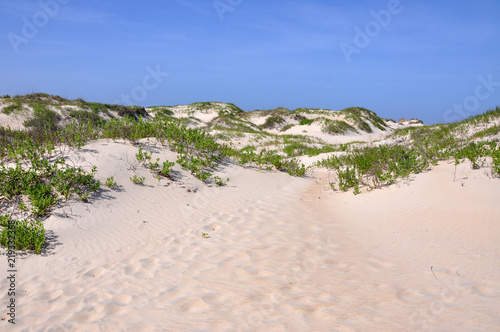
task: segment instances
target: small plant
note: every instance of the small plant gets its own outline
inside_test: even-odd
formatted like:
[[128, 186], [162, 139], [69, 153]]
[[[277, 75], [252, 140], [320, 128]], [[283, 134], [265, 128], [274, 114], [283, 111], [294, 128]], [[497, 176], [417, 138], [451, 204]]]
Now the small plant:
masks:
[[153, 152], [147, 153], [149, 152], [143, 152], [142, 147], [141, 148], [140, 146], [139, 151], [136, 155], [136, 159], [140, 162], [145, 163], [149, 161], [151, 161], [152, 156]]
[[86, 202], [88, 202], [90, 194], [89, 192], [85, 192], [83, 193], [79, 193], [78, 195], [81, 201]]
[[169, 177], [170, 175], [171, 169], [175, 164], [174, 162], [166, 161], [164, 162], [163, 163], [161, 171], [160, 169], [160, 174], [166, 177]]
[[492, 153], [493, 165], [492, 167], [494, 172], [498, 175], [500, 176], [500, 149], [497, 149]]
[[[88, 187], [90, 191], [95, 192], [99, 190], [101, 185], [101, 184], [100, 180], [93, 180], [88, 183]], [[96, 167], [94, 166], [93, 174], [95, 173]]]
[[90, 122], [94, 125], [99, 126], [97, 125], [102, 125], [105, 121], [104, 119], [99, 116], [96, 112], [81, 110], [71, 110], [68, 114], [70, 117], [82, 123], [86, 123]]
[[475, 134], [474, 135], [475, 138], [482, 138], [497, 135], [499, 132], [500, 134], [500, 127], [499, 125], [495, 125], [487, 129], [480, 131]]
[[347, 122], [340, 120], [326, 120], [324, 126], [322, 127], [322, 131], [326, 133], [334, 135], [339, 134], [344, 134], [350, 131], [352, 132], [356, 132], [356, 129], [352, 126], [347, 123]]
[[204, 182], [208, 180], [212, 174], [208, 172], [196, 172], [195, 175], [200, 181]]
[[151, 162], [151, 161], [149, 162], [148, 167], [152, 170], [156, 170], [159, 166], [159, 160], [161, 159], [157, 158], [155, 162]]
[[112, 189], [113, 188], [117, 185], [116, 181], [115, 181], [113, 176], [107, 178], [105, 184], [108, 188]]
[[300, 121], [300, 125], [310, 125], [316, 120], [312, 119], [304, 119]]
[[37, 216], [41, 216], [45, 214], [51, 206], [55, 204], [58, 198], [52, 193], [52, 189], [50, 186], [39, 183], [33, 187], [28, 189], [28, 194], [31, 199], [32, 209], [32, 213]]
[[21, 200], [18, 205], [18, 207], [20, 210], [25, 212], [28, 209], [25, 203], [23, 203], [25, 202]]
[[340, 170], [338, 171], [339, 183], [339, 189], [343, 191], [347, 191], [350, 188], [359, 185], [359, 181], [357, 177], [356, 178], [356, 173], [354, 168], [350, 169], [348, 166], [345, 170]]
[[0, 218], [0, 227], [8, 227], [9, 225], [9, 221], [11, 220], [10, 215], [1, 215]]
[[270, 116], [267, 118], [262, 126], [262, 128], [273, 128], [280, 124], [281, 124], [285, 122], [285, 119], [282, 117], [278, 115], [274, 115], [276, 116]]
[[9, 115], [9, 114], [13, 113], [17, 113], [21, 111], [22, 109], [22, 105], [19, 103], [14, 103], [10, 105], [5, 107], [2, 109], [2, 113]]
[[134, 177], [130, 177], [130, 180], [136, 184], [138, 185], [142, 185], [145, 179], [145, 177], [137, 177], [137, 175], [132, 176]]
[[228, 181], [229, 183], [229, 178], [226, 178], [226, 180], [224, 180], [218, 176], [214, 176], [213, 179], [217, 186], [223, 186], [227, 184]]
[[359, 184], [355, 184], [353, 193], [354, 195], [358, 195], [360, 193]]
[[288, 174], [294, 176], [298, 177], [302, 177], [306, 172], [307, 168], [304, 164], [300, 163], [300, 165], [298, 159], [294, 158], [290, 160], [283, 163], [283, 166], [286, 170]]
[[206, 239], [210, 238], [209, 234], [207, 233], [202, 232], [201, 235], [202, 238]]
[[23, 124], [27, 127], [31, 127], [39, 129], [46, 129], [52, 131], [59, 129], [58, 123], [61, 119], [60, 115], [54, 111], [48, 108], [47, 106], [40, 102], [37, 102], [32, 104], [34, 114], [33, 118], [25, 120]]

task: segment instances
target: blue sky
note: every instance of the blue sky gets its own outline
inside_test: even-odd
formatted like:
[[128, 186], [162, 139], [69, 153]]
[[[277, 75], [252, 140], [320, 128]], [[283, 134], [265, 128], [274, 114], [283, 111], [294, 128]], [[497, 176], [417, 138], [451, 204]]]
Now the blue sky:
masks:
[[464, 1], [385, 0], [362, 1], [184, 0], [106, 1], [50, 0], [34, 1], [18, 0], [0, 3], [0, 95], [39, 92], [106, 103], [135, 104], [144, 106], [186, 104], [198, 101], [232, 102], [247, 111], [283, 106], [292, 109], [299, 107], [324, 108], [337, 110], [352, 106], [365, 107], [386, 118], [417, 117], [428, 123], [455, 121], [500, 105], [500, 0]]

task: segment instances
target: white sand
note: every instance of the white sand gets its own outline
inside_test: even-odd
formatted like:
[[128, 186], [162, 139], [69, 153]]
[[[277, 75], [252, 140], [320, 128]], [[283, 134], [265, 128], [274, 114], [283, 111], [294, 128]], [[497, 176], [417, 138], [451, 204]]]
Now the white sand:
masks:
[[24, 125], [23, 123], [26, 118], [25, 116], [9, 115], [5, 115], [7, 114], [0, 113], [0, 121], [1, 127], [9, 127], [14, 130], [21, 130], [25, 129]]
[[[472, 170], [468, 164], [460, 165], [454, 182], [454, 166], [442, 163], [433, 170], [387, 188], [355, 196], [351, 193], [335, 193], [328, 187], [328, 172], [316, 169], [306, 178], [293, 178], [284, 173], [259, 171], [230, 165], [221, 170], [231, 179], [226, 188], [208, 187], [175, 165], [174, 172], [175, 182], [162, 180], [159, 184], [148, 171], [138, 168], [135, 173], [146, 178], [145, 186], [134, 185], [129, 179], [134, 173], [136, 148], [126, 143], [99, 141], [87, 144], [84, 151], [71, 157], [81, 165], [97, 165], [100, 179], [113, 175], [120, 186], [120, 191], [108, 191], [91, 204], [74, 202], [58, 209], [44, 222], [52, 245], [43, 256], [17, 257], [17, 316], [15, 330], [26, 331], [161, 331], [499, 331], [500, 325], [500, 179], [489, 179], [483, 170]], [[7, 318], [5, 305], [10, 297], [2, 290], [0, 317]], [[161, 152], [152, 156], [176, 160], [172, 152]], [[7, 258], [3, 256], [0, 270], [7, 274]], [[1, 277], [0, 289], [7, 290], [7, 279]], [[3, 319], [0, 330], [13, 327]], [[201, 232], [210, 234], [202, 239]]]

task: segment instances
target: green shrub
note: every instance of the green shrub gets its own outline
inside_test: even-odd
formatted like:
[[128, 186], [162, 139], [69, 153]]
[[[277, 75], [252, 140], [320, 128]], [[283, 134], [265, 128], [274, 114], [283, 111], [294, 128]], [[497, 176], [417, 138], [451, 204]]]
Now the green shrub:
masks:
[[214, 106], [212, 102], [195, 102], [190, 105], [199, 110], [209, 110], [213, 108], [214, 108], [215, 104]]
[[155, 162], [149, 161], [148, 166], [148, 168], [154, 171], [159, 167], [159, 160], [161, 159], [157, 158]]
[[31, 212], [35, 217], [44, 216], [56, 202], [59, 194], [67, 199], [72, 193], [89, 197], [90, 193], [97, 191], [100, 187], [100, 181], [93, 179], [96, 169], [94, 166], [91, 173], [86, 173], [83, 169], [77, 168], [72, 168], [66, 165], [64, 159], [60, 158], [50, 162], [42, 156], [44, 152], [36, 149], [41, 147], [33, 143], [27, 143], [23, 147], [26, 151], [18, 149], [18, 157], [25, 158], [28, 160], [28, 165], [23, 166], [21, 160], [17, 160], [15, 167], [7, 167], [4, 163], [0, 164], [0, 196], [4, 196], [9, 201], [16, 201], [24, 196], [29, 198], [29, 203], [32, 205]]
[[359, 189], [359, 180], [356, 174], [356, 171], [354, 167], [352, 169], [348, 167], [344, 168], [346, 169], [340, 170], [338, 172], [339, 189], [343, 191], [347, 191], [350, 188], [354, 187], [358, 187]]
[[304, 119], [300, 121], [300, 125], [310, 125], [316, 120], [314, 119]]
[[348, 131], [357, 132], [355, 128], [344, 121], [338, 120], [325, 120], [325, 123], [322, 129], [323, 132], [334, 135], [337, 134], [344, 134], [348, 132]]
[[263, 125], [262, 124], [262, 128], [267, 128], [265, 129], [273, 128], [277, 125], [281, 124], [285, 122], [285, 119], [282, 117], [278, 115], [274, 115], [276, 116], [271, 116], [267, 117]]
[[297, 159], [293, 158], [293, 159], [286, 161], [285, 160], [282, 164], [283, 169], [287, 171], [288, 174], [294, 176], [298, 177], [302, 177], [306, 172], [307, 170], [306, 166], [298, 161]]
[[138, 185], [142, 185], [144, 183], [145, 179], [145, 177], [137, 177], [137, 175], [132, 176], [134, 177], [130, 177], [130, 180], [134, 183]]
[[7, 215], [0, 217], [0, 225], [2, 229], [0, 233], [0, 243], [5, 247], [9, 247], [9, 240], [13, 242], [10, 243], [14, 248], [16, 250], [34, 250], [36, 254], [40, 254], [42, 245], [45, 243], [45, 230], [42, 222], [38, 220], [34, 221], [28, 221], [27, 219], [19, 220], [13, 220], [9, 218], [11, 217]]
[[497, 135], [500, 131], [500, 127], [499, 125], [495, 125], [487, 129], [478, 132], [472, 137], [478, 138], [482, 138]]
[[136, 152], [136, 158], [139, 162], [144, 163], [145, 163], [151, 160], [153, 152], [147, 153], [149, 152], [144, 152], [142, 149], [142, 147], [139, 147], [139, 150], [137, 154]]
[[54, 111], [49, 109], [47, 106], [41, 103], [36, 103], [32, 105], [34, 114], [33, 118], [25, 120], [23, 124], [27, 127], [31, 127], [39, 129], [46, 129], [50, 131], [54, 131], [59, 129], [58, 123], [61, 119], [60, 115]]
[[344, 191], [350, 188], [354, 187], [356, 192], [356, 186], [364, 185], [373, 188], [379, 188], [385, 185], [390, 185], [400, 178], [405, 178], [414, 173], [419, 173], [425, 169], [428, 165], [428, 160], [419, 155], [418, 151], [414, 149], [396, 145], [382, 145], [377, 147], [367, 147], [360, 149], [355, 149], [344, 155], [338, 156], [333, 156], [320, 162], [319, 164], [335, 170], [339, 179], [339, 189]]
[[145, 109], [145, 108], [139, 106], [135, 106], [123, 107], [123, 106], [118, 108], [118, 115], [125, 117], [131, 118], [135, 120], [139, 120], [141, 118], [145, 118], [149, 115]]
[[485, 143], [480, 143], [470, 142], [467, 146], [460, 149], [455, 152], [455, 156], [459, 159], [467, 158], [472, 164], [472, 169], [479, 169], [481, 163], [482, 165], [482, 157], [484, 157], [489, 153], [485, 149]]
[[237, 118], [232, 114], [228, 114], [226, 115], [221, 115], [215, 118], [208, 123], [208, 127], [213, 129], [218, 130], [229, 132], [236, 132], [237, 134], [248, 133], [260, 133], [261, 131], [259, 127], [250, 122], [245, 121], [241, 119]]
[[68, 115], [72, 118], [76, 119], [80, 122], [84, 122], [84, 123], [88, 122], [92, 122], [95, 126], [102, 125], [105, 121], [99, 115], [94, 112], [87, 111], [81, 110], [71, 110]]
[[228, 178], [225, 180], [224, 180], [218, 176], [214, 176], [213, 179], [217, 186], [225, 186], [229, 180], [229, 178]]
[[45, 214], [50, 207], [54, 205], [57, 201], [57, 196], [53, 194], [52, 190], [52, 186], [48, 185], [38, 182], [34, 187], [28, 187], [27, 193], [31, 201], [32, 206], [33, 206], [32, 210], [33, 214], [37, 216], [41, 216]]
[[384, 120], [376, 115], [374, 112], [362, 107], [350, 107], [338, 112], [345, 115], [347, 119], [352, 120], [359, 129], [366, 132], [370, 133], [373, 131], [369, 125], [365, 120], [371, 123], [376, 127], [383, 131], [387, 129], [384, 127], [386, 124]]
[[500, 148], [492, 152], [493, 165], [492, 167], [495, 173], [500, 176]]
[[174, 112], [172, 110], [165, 108], [160, 108], [162, 109], [158, 110], [159, 114], [163, 115], [164, 116], [169, 116], [169, 117], [174, 115]]
[[22, 104], [20, 103], [12, 103], [12, 104], [7, 106], [2, 109], [2, 113], [6, 114], [7, 115], [14, 113], [18, 113], [18, 112], [22, 111]]
[[113, 176], [106, 178], [105, 186], [106, 185], [109, 189], [113, 188], [117, 185], [116, 181], [115, 181]]
[[293, 143], [288, 145], [283, 148], [283, 152], [284, 152], [290, 157], [303, 155], [308, 148], [308, 147], [303, 144], [299, 143]]
[[160, 170], [160, 174], [166, 177], [169, 177], [170, 175], [171, 169], [175, 164], [174, 162], [166, 161], [165, 161], [162, 166], [162, 169]]

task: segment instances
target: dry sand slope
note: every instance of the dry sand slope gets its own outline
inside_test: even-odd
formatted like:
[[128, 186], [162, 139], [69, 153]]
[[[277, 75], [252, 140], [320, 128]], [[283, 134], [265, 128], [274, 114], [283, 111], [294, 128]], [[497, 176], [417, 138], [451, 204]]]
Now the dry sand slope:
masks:
[[[90, 144], [73, 159], [80, 165], [97, 165], [101, 180], [113, 175], [120, 186], [119, 190], [108, 191], [91, 204], [75, 203], [59, 208], [45, 223], [51, 242], [45, 256], [30, 256], [18, 260], [18, 317], [14, 330], [29, 331], [158, 331], [445, 331], [491, 331], [500, 329], [500, 203], [500, 180], [487, 178], [482, 170], [472, 171], [468, 165], [459, 166], [455, 182], [453, 165], [442, 164], [430, 172], [413, 177], [411, 181], [356, 196], [351, 193], [334, 193], [328, 186], [328, 173], [317, 169], [306, 178], [295, 178], [281, 173], [227, 166], [223, 170], [231, 179], [226, 188], [207, 187], [175, 166], [174, 182], [163, 180], [159, 183], [145, 169], [137, 168], [135, 172], [146, 177], [145, 186], [134, 185], [128, 178], [134, 174], [136, 147], [123, 143], [99, 141]], [[159, 157], [174, 160], [174, 154], [157, 150]], [[13, 328], [5, 320], [0, 322], [0, 329]], [[0, 288], [6, 289], [7, 281], [2, 277]], [[6, 304], [9, 298], [4, 292], [0, 300]], [[7, 270], [5, 257], [1, 262], [3, 271]]]

